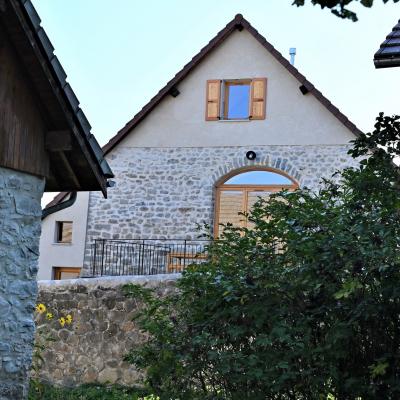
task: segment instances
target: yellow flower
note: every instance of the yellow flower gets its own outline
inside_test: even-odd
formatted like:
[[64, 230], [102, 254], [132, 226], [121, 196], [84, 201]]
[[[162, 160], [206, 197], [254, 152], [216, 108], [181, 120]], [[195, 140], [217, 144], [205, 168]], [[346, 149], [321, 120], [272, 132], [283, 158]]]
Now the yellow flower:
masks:
[[46, 314], [46, 319], [49, 320], [51, 320], [53, 318], [53, 314], [49, 312]]
[[66, 322], [65, 318], [64, 317], [60, 317], [62, 318], [58, 318], [60, 319], [58, 320], [61, 326], [61, 327], [65, 327], [64, 326]]
[[43, 314], [45, 311], [46, 313], [46, 307], [45, 305], [41, 303], [42, 304], [39, 304], [35, 307], [37, 308], [35, 308], [38, 313]]
[[65, 319], [66, 319], [66, 323], [69, 324], [73, 323], [72, 322], [72, 316], [69, 314], [68, 314]]

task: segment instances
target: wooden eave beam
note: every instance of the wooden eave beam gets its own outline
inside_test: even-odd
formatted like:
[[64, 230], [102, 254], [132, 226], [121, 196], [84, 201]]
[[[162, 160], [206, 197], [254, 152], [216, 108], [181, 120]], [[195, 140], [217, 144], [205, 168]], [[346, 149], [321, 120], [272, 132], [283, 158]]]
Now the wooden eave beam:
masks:
[[61, 151], [57, 153], [63, 165], [63, 169], [65, 170], [66, 174], [71, 181], [73, 182], [74, 186], [76, 186], [77, 190], [81, 189], [81, 186], [79, 180], [77, 176], [73, 170], [64, 152]]

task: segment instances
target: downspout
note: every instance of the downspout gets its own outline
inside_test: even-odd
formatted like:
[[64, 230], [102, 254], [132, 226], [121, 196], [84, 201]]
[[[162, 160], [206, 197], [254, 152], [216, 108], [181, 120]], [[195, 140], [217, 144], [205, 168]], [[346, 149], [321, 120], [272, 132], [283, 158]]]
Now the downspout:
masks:
[[43, 220], [45, 218], [49, 215], [67, 208], [73, 205], [75, 202], [77, 198], [77, 192], [75, 191], [70, 193], [70, 197], [68, 200], [55, 205], [48, 208], [43, 209], [42, 211], [42, 215], [41, 219]]

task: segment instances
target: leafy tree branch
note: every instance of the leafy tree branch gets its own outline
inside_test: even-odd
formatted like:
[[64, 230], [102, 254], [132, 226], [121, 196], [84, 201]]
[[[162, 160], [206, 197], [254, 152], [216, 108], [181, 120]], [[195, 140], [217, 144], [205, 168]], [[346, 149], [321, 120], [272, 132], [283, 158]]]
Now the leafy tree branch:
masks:
[[[312, 5], [319, 5], [322, 9], [326, 8], [330, 9], [332, 13], [338, 17], [345, 19], [349, 19], [354, 22], [358, 21], [357, 14], [353, 11], [346, 7], [352, 3], [360, 3], [363, 7], [371, 8], [374, 4], [374, 0], [310, 0]], [[294, 0], [292, 4], [298, 7], [303, 6], [308, 2], [305, 0]], [[391, 1], [389, 0], [382, 0], [385, 4]], [[399, 0], [391, 0], [395, 3], [399, 2]]]

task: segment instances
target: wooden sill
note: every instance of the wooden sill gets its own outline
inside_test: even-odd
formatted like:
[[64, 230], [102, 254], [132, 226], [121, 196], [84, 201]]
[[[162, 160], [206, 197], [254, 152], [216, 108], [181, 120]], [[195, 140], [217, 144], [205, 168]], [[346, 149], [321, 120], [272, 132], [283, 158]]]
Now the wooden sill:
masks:
[[222, 122], [249, 122], [252, 120], [248, 118], [246, 119], [220, 119], [217, 121]]

